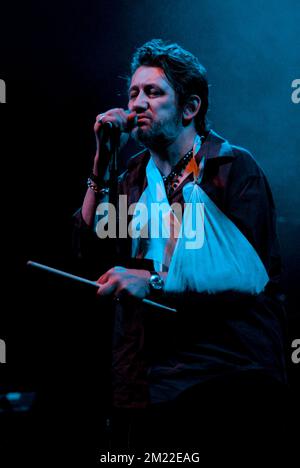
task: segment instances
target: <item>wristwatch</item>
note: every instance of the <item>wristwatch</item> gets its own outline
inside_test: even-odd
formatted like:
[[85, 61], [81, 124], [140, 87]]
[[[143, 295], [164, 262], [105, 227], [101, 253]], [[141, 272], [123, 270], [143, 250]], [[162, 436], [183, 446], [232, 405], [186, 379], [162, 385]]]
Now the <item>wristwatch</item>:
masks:
[[149, 279], [149, 284], [151, 293], [157, 293], [163, 290], [164, 285], [164, 281], [162, 277], [155, 271], [151, 271], [150, 273], [151, 275]]

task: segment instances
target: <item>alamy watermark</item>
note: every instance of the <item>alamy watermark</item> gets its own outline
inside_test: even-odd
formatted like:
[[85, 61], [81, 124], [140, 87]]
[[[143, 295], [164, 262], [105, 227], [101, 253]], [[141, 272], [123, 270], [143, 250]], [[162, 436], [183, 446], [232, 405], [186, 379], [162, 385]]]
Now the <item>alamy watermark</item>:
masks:
[[98, 206], [96, 212], [96, 221], [95, 230], [98, 237], [102, 239], [119, 237], [124, 239], [128, 237], [134, 239], [143, 238], [141, 239], [175, 238], [175, 239], [184, 237], [186, 249], [199, 249], [203, 246], [204, 240], [204, 203], [197, 202], [193, 203], [184, 203], [184, 215], [181, 203], [174, 203], [171, 205], [165, 202], [158, 203], [154, 202], [150, 203], [150, 206], [142, 202], [133, 203], [127, 206], [127, 195], [119, 195], [118, 210], [112, 203], [106, 202], [101, 202]]
[[0, 79], [0, 103], [6, 103], [6, 84], [4, 80]]
[[300, 339], [294, 339], [291, 345], [293, 349], [294, 348], [295, 348], [291, 355], [292, 362], [295, 364], [299, 364], [300, 362]]
[[295, 88], [291, 95], [291, 99], [294, 104], [299, 104], [300, 102], [300, 79], [294, 79], [291, 84], [291, 87], [294, 88]]
[[4, 340], [0, 339], [0, 364], [2, 364], [6, 363], [6, 344]]

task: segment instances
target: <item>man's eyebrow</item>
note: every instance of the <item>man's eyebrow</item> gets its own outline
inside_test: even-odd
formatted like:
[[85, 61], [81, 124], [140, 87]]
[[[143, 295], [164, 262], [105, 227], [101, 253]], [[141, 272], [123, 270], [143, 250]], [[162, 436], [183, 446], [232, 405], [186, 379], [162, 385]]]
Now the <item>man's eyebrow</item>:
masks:
[[[161, 89], [163, 89], [162, 86], [161, 86], [156, 83], [146, 83], [142, 86], [145, 87], [153, 87]], [[139, 86], [138, 85], [134, 85], [130, 87], [128, 91], [129, 93], [133, 90], [135, 90], [139, 89]]]
[[132, 86], [128, 89], [129, 94], [132, 90], [138, 89], [138, 86], [136, 85], [134, 85]]

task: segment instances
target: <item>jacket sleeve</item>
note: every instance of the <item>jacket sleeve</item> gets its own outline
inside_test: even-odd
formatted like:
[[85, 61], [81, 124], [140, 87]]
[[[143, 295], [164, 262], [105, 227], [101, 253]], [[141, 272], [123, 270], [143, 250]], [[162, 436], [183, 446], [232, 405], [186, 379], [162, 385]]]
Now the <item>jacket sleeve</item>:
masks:
[[72, 247], [73, 257], [76, 264], [76, 268], [81, 274], [94, 279], [98, 278], [103, 273], [112, 266], [113, 248], [113, 242], [109, 239], [99, 239], [94, 230], [86, 224], [82, 216], [81, 209], [78, 209], [74, 214], [72, 218]]
[[[103, 239], [98, 237], [94, 229], [86, 224], [82, 216], [81, 208], [74, 213], [72, 220], [72, 246], [73, 258], [76, 264], [76, 267], [81, 273], [93, 278], [98, 277], [110, 268], [116, 265], [121, 265], [125, 263], [125, 259], [130, 255], [130, 246], [127, 239], [119, 239], [107, 237]], [[118, 185], [118, 193], [122, 194], [126, 193], [126, 186], [124, 182], [126, 176], [126, 172], [119, 176]], [[118, 226], [120, 215], [118, 211], [118, 206], [116, 206], [116, 234], [118, 231]]]
[[282, 267], [276, 222], [276, 212], [272, 193], [268, 182], [263, 172], [249, 153], [243, 152], [237, 157], [232, 166], [229, 177], [225, 200], [225, 213], [231, 219], [252, 245], [258, 254], [264, 265], [270, 278], [269, 288], [279, 286], [281, 279]]

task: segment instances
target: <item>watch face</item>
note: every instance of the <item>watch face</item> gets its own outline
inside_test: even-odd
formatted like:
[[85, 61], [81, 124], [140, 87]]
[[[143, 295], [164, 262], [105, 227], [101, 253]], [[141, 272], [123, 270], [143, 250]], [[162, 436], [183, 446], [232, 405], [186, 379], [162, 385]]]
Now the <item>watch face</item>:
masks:
[[149, 282], [151, 287], [156, 290], [161, 290], [163, 287], [163, 281], [161, 277], [157, 274], [153, 274], [150, 278]]

